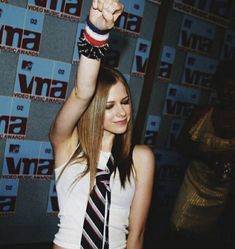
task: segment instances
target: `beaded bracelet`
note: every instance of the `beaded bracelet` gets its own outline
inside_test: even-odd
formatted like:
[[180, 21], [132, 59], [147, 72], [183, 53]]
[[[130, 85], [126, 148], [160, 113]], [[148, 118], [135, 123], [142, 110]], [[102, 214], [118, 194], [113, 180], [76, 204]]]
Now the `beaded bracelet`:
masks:
[[92, 24], [88, 18], [87, 19], [86, 26], [84, 31], [79, 39], [78, 45], [79, 53], [89, 58], [94, 59], [98, 59], [96, 60], [103, 58], [105, 55], [109, 50], [108, 40], [109, 34], [109, 30], [101, 30], [96, 27]]

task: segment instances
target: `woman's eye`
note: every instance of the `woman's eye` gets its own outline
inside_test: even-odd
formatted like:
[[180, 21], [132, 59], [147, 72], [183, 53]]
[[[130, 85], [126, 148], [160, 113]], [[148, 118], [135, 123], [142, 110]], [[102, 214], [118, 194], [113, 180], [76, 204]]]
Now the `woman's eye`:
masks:
[[106, 105], [106, 110], [108, 110], [112, 108], [113, 107], [112, 103], [111, 105]]
[[120, 103], [126, 105], [129, 104], [129, 99], [125, 100]]

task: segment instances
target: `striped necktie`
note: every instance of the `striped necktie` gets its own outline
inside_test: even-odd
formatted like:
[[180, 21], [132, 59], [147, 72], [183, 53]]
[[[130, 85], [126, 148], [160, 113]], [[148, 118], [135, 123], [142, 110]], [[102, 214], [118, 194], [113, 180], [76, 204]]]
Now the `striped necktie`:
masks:
[[111, 175], [114, 169], [113, 158], [111, 155], [107, 164], [106, 170], [102, 170], [98, 169], [96, 176], [96, 182], [90, 194], [89, 200], [88, 200], [86, 212], [84, 222], [81, 243], [81, 249], [109, 249], [109, 236], [108, 232], [109, 214], [109, 210], [111, 198], [110, 186], [109, 184]]

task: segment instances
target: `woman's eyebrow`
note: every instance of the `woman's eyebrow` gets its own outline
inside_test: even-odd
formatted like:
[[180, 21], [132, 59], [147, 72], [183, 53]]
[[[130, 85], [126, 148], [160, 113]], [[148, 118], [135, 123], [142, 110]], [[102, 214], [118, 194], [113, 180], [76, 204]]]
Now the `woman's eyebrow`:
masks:
[[[130, 98], [129, 97], [128, 95], [124, 97], [120, 100], [122, 101]], [[109, 100], [111, 101], [107, 101], [107, 103], [112, 103], [116, 101], [113, 100]]]

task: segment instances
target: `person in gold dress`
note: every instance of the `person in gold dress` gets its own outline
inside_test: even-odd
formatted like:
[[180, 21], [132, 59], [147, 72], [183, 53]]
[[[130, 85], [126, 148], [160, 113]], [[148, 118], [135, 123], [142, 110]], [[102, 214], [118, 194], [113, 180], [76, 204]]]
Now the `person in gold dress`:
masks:
[[171, 229], [177, 238], [181, 238], [182, 246], [189, 248], [213, 248], [233, 248], [234, 228], [230, 228], [231, 224], [234, 224], [235, 211], [234, 206], [234, 183], [235, 151], [235, 73], [233, 61], [223, 61], [218, 66], [216, 72], [212, 78], [212, 82], [217, 93], [218, 100], [216, 104], [210, 105], [199, 106], [194, 109], [191, 115], [187, 120], [177, 141], [177, 149], [181, 153], [188, 159], [188, 164], [182, 184], [177, 194], [171, 216], [170, 221]]

